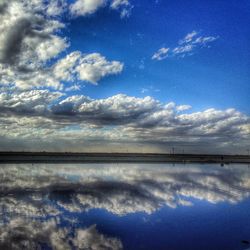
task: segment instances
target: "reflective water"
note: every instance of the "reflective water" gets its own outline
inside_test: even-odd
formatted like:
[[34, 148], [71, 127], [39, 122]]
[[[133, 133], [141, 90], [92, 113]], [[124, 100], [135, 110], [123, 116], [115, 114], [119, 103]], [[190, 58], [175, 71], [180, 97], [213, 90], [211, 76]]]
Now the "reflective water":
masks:
[[0, 249], [91, 249], [95, 250], [104, 249], [144, 249], [155, 250], [159, 249], [170, 250], [182, 249], [199, 250], [238, 250], [250, 248], [248, 241], [250, 241], [250, 170], [248, 165], [229, 165], [222, 167], [220, 165], [206, 164], [201, 165], [197, 164], [178, 165], [164, 164], [90, 164], [68, 165], [33, 164], [13, 165], [0, 165]]

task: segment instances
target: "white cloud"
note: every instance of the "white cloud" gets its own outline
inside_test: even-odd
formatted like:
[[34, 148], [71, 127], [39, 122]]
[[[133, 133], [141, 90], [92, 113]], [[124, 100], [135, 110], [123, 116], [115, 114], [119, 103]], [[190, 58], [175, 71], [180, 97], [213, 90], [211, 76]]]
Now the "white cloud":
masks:
[[131, 12], [131, 11], [133, 7], [128, 0], [77, 0], [72, 4], [70, 6], [70, 11], [73, 16], [83, 16], [90, 15], [94, 13], [101, 8], [107, 5], [112, 9], [120, 12], [121, 18], [128, 17], [130, 16]]
[[83, 55], [79, 61], [79, 65], [76, 67], [76, 71], [78, 74], [78, 78], [81, 80], [87, 81], [93, 84], [97, 84], [100, 79], [106, 76], [120, 73], [123, 69], [123, 64], [117, 61], [110, 61], [112, 62], [107, 61], [105, 57], [102, 56], [98, 53], [92, 53], [94, 54]]
[[172, 51], [173, 55], [179, 55], [183, 56], [192, 54], [191, 52], [198, 48], [203, 47], [207, 47], [209, 43], [213, 42], [218, 39], [218, 37], [208, 36], [209, 37], [203, 36], [196, 37], [200, 34], [198, 32], [194, 31], [185, 36], [184, 39], [180, 40], [179, 43], [180, 45], [173, 49]]
[[170, 49], [168, 48], [164, 48], [164, 47], [160, 49], [152, 56], [153, 61], [154, 60], [158, 60], [159, 61], [164, 59], [168, 57], [168, 53]]
[[187, 34], [184, 38], [184, 39], [179, 41], [179, 44], [185, 44], [191, 42], [194, 38], [194, 37], [198, 35], [198, 32], [194, 31], [192, 31], [192, 32]]
[[106, 0], [78, 0], [70, 6], [70, 10], [73, 15], [78, 16], [83, 16], [87, 15], [92, 14], [97, 11], [100, 7], [102, 7], [106, 4]]
[[172, 53], [176, 55], [179, 54], [185, 54], [193, 51], [194, 47], [192, 44], [188, 44], [188, 45], [181, 46], [174, 48], [172, 52], [174, 52]]
[[58, 80], [71, 81], [77, 79], [82, 81], [86, 81], [96, 85], [101, 79], [107, 76], [121, 73], [123, 69], [123, 63], [116, 61], [107, 61], [106, 58], [98, 53], [86, 54], [82, 54], [79, 52], [73, 52], [62, 59], [58, 61], [54, 67], [53, 72], [55, 76]]
[[114, 119], [117, 114], [117, 118], [121, 117], [122, 115], [124, 119], [125, 117], [130, 118], [130, 116], [135, 116], [137, 112], [139, 116], [140, 115], [144, 113], [149, 111], [149, 112], [155, 107], [157, 107], [158, 103], [157, 101], [150, 97], [140, 98], [136, 98], [120, 94], [106, 99], [95, 100], [91, 100], [90, 102], [85, 102], [80, 105], [78, 111], [81, 113], [93, 111], [95, 113], [99, 111], [101, 111], [104, 116], [106, 111], [109, 117], [109, 113], [114, 115]]
[[37, 55], [40, 60], [45, 61], [49, 60], [49, 59], [53, 58], [58, 55], [61, 51], [65, 50], [69, 45], [67, 44], [66, 39], [62, 39], [57, 36], [53, 35], [55, 36], [51, 36], [51, 40], [49, 41], [42, 42], [38, 45], [37, 50]]
[[65, 88], [66, 93], [68, 91], [79, 91], [81, 88], [81, 86], [76, 84], [74, 85], [70, 86], [72, 87]]
[[133, 7], [129, 1], [127, 0], [112, 0], [111, 3], [110, 7], [113, 9], [118, 10], [120, 11], [121, 15], [122, 18], [127, 17], [129, 17], [131, 13], [131, 11]]
[[[0, 64], [1, 84], [14, 84], [21, 88], [44, 86], [59, 88], [60, 84], [49, 76], [47, 76], [45, 64], [49, 60], [59, 55], [68, 45], [67, 40], [57, 35], [56, 32], [65, 26], [62, 23], [50, 16], [44, 15], [42, 13], [48, 6], [42, 1], [18, 1], [14, 0], [8, 2], [0, 17], [0, 28], [1, 32], [0, 37]], [[59, 0], [57, 1], [53, 1], [54, 4], [58, 4], [59, 9]]]
[[54, 75], [57, 79], [67, 81], [73, 81], [75, 78], [74, 73], [75, 75], [75, 67], [77, 64], [81, 56], [81, 52], [77, 51], [69, 54], [65, 57], [57, 61], [58, 62], [54, 65], [53, 72]]
[[47, 90], [30, 90], [32, 91], [27, 91], [13, 94], [7, 93], [0, 93], [0, 109], [12, 110], [13, 109], [17, 112], [35, 112], [40, 113], [40, 111], [44, 111], [48, 109], [48, 105], [56, 100], [63, 95], [62, 93], [58, 92], [51, 92]]
[[180, 112], [188, 110], [192, 108], [192, 106], [188, 105], [179, 105], [181, 106], [177, 106], [176, 109], [176, 110]]
[[141, 93], [143, 94], [153, 92], [160, 92], [160, 89], [156, 88], [152, 85], [150, 86], [148, 86], [141, 89]]
[[183, 57], [187, 55], [191, 55], [199, 48], [205, 47], [209, 47], [209, 44], [217, 40], [218, 38], [219, 37], [209, 36], [199, 36], [198, 37], [199, 33], [195, 31], [192, 32], [187, 34], [183, 39], [179, 41], [179, 45], [173, 49], [169, 48], [164, 48], [164, 47], [160, 49], [153, 55], [152, 59], [155, 60], [162, 60], [172, 56], [178, 56]]
[[[62, 90], [67, 82], [67, 88], [70, 88], [69, 84], [75, 84], [74, 80], [85, 81], [95, 84], [104, 77], [110, 75], [120, 73], [123, 68], [123, 64], [117, 61], [109, 61], [103, 56], [97, 53], [88, 54], [84, 54], [78, 51], [74, 51], [63, 58], [58, 59], [60, 55], [70, 44], [67, 38], [61, 36], [59, 31], [64, 28], [64, 24], [60, 20], [60, 16], [65, 10], [66, 2], [63, 0], [44, 1], [40, 0], [34, 0], [30, 1], [26, 0], [21, 1], [13, 0], [5, 3], [0, 18], [0, 84], [13, 85], [21, 89], [28, 89], [46, 87]], [[90, 10], [94, 5], [105, 1], [82, 1]], [[51, 66], [52, 58], [54, 63]]]
[[[26, 64], [31, 62], [36, 65], [37, 65], [46, 58], [41, 58], [38, 56], [46, 52], [49, 48], [49, 54], [47, 54], [46, 59], [50, 59], [54, 57], [63, 50], [67, 45], [66, 40], [52, 33], [65, 26], [56, 20], [51, 19], [41, 15], [39, 11], [46, 6], [39, 2], [35, 5], [33, 2], [21, 1], [23, 2], [10, 1], [7, 6], [5, 12], [0, 15], [1, 23], [0, 27], [1, 31], [0, 38], [0, 62], [18, 66], [27, 66]], [[43, 43], [47, 46], [42, 47]], [[52, 52], [53, 49], [57, 51]]]
[[64, 11], [67, 5], [65, 1], [63, 0], [50, 0], [46, 11], [47, 15], [52, 16], [60, 16]]
[[199, 37], [194, 41], [192, 42], [195, 44], [199, 44], [206, 45], [206, 44], [214, 41], [218, 39], [218, 37], [215, 37], [212, 36], [208, 37]]

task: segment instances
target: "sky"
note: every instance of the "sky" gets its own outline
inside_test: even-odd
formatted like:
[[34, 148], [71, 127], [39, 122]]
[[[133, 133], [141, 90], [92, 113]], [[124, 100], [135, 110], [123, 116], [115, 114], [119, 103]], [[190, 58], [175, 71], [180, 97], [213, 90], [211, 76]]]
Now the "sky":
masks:
[[0, 0], [0, 150], [35, 151], [111, 152], [170, 152], [174, 146], [176, 152], [201, 153], [235, 153], [246, 154], [250, 144], [250, 107], [249, 102], [250, 87], [249, 83], [250, 49], [249, 43], [250, 3], [246, 0], [211, 1], [151, 0], [19, 0]]

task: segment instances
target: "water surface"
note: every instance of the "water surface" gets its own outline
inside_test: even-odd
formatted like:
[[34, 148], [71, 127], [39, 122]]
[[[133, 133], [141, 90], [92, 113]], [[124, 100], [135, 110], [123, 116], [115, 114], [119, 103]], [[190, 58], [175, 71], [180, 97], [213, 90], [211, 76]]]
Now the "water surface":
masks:
[[197, 250], [242, 250], [250, 248], [248, 241], [250, 241], [250, 170], [248, 165], [230, 165], [222, 166], [215, 164], [86, 164], [59, 164], [1, 164], [0, 169], [0, 249], [132, 249]]

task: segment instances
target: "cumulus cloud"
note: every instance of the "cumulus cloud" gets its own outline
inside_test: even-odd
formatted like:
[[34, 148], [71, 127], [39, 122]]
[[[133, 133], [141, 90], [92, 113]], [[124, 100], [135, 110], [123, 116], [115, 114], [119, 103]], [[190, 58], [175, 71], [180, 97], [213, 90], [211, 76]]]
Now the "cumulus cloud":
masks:
[[[103, 99], [92, 99], [86, 96], [80, 95], [76, 95], [65, 97], [61, 92], [50, 92], [46, 90], [33, 90], [22, 92], [13, 92], [1, 93], [0, 98], [0, 102], [2, 114], [0, 126], [1, 127], [0, 134], [3, 138], [1, 148], [5, 145], [5, 140], [11, 140], [16, 138], [25, 139], [32, 138], [35, 133], [35, 138], [43, 142], [54, 140], [54, 144], [60, 140], [72, 141], [76, 144], [85, 142], [96, 141], [100, 143], [140, 143], [159, 144], [167, 146], [177, 146], [185, 141], [185, 147], [199, 147], [199, 150], [211, 143], [214, 150], [226, 150], [231, 151], [229, 147], [235, 147], [243, 151], [249, 142], [249, 117], [246, 115], [234, 109], [219, 110], [213, 109], [209, 109], [199, 112], [191, 112], [191, 106], [187, 105], [177, 105], [173, 102], [166, 104], [162, 103], [151, 97], [138, 98], [121, 94]], [[20, 121], [19, 116], [24, 118]], [[162, 150], [167, 150], [163, 146]], [[6, 130], [8, 127], [8, 134]]]
[[80, 59], [79, 64], [76, 68], [76, 71], [78, 74], [79, 79], [82, 80], [90, 82], [94, 84], [98, 84], [96, 83], [102, 78], [108, 75], [112, 74], [116, 74], [120, 73], [123, 69], [123, 64], [117, 61], [108, 62], [104, 57], [97, 53], [93, 53], [95, 54], [89, 54], [84, 56]]
[[86, 54], [82, 54], [79, 50], [68, 55], [64, 58], [59, 60], [54, 66], [53, 70], [53, 74], [55, 78], [59, 80], [70, 81], [79, 80], [88, 82], [96, 85], [103, 78], [107, 76], [121, 73], [124, 67], [123, 63], [116, 61], [107, 61], [106, 58], [98, 53]]
[[[19, 1], [15, 0], [3, 2], [1, 6], [0, 27], [1, 32], [0, 37], [0, 84], [13, 85], [21, 89], [41, 88], [47, 87], [62, 90], [65, 83], [72, 84], [73, 80], [86, 81], [95, 84], [104, 77], [112, 74], [116, 74], [121, 72], [123, 68], [123, 64], [117, 61], [109, 61], [103, 56], [97, 53], [86, 54], [76, 51], [62, 58], [61, 53], [69, 47], [70, 43], [67, 38], [62, 36], [59, 32], [66, 26], [60, 21], [60, 17], [66, 8], [66, 2], [63, 0], [43, 1], [29, 0]], [[95, 4], [94, 1], [85, 1], [91, 6]], [[54, 65], [51, 63], [53, 58]]]
[[77, 51], [78, 52], [73, 52], [68, 55], [65, 57], [59, 60], [58, 61], [54, 66], [53, 71], [54, 76], [58, 79], [66, 81], [71, 81], [75, 79], [75, 75], [74, 77], [75, 72], [75, 68], [81, 56], [81, 52]]
[[88, 97], [80, 96], [73, 96], [65, 99], [56, 105], [52, 106], [52, 112], [55, 117], [62, 115], [68, 114], [71, 118], [75, 117], [79, 120], [84, 120], [88, 123], [99, 126], [111, 125], [125, 125], [135, 123], [137, 123], [155, 109], [160, 108], [159, 102], [150, 97], [140, 98], [136, 98], [120, 94], [115, 96], [104, 99], [96, 100], [92, 99]]
[[83, 16], [90, 15], [94, 13], [99, 9], [107, 5], [110, 6], [111, 9], [119, 11], [122, 18], [130, 16], [131, 10], [133, 6], [132, 6], [128, 0], [78, 0], [71, 4], [70, 6], [70, 10], [72, 15], [77, 16]]
[[43, 111], [46, 111], [48, 107], [46, 106], [48, 105], [63, 95], [62, 93], [58, 92], [51, 92], [47, 90], [30, 90], [32, 91], [28, 91], [17, 93], [12, 94], [10, 93], [0, 93], [0, 110], [6, 110], [5, 112], [13, 110], [16, 113], [28, 113], [37, 112], [38, 114]]
[[[0, 28], [1, 32], [0, 37], [0, 62], [1, 84], [14, 84], [19, 87], [36, 86], [53, 86], [57, 88], [59, 87], [59, 83], [48, 77], [44, 68], [44, 64], [49, 60], [55, 57], [66, 48], [68, 47], [68, 43], [66, 39], [57, 35], [56, 32], [65, 26], [61, 22], [51, 16], [52, 14], [50, 10], [47, 15], [43, 15], [42, 12], [51, 6], [46, 6], [43, 1], [36, 1], [8, 1], [4, 10], [0, 17]], [[53, 2], [60, 10], [60, 1], [52, 1]]]
[[70, 10], [73, 15], [80, 16], [86, 16], [84, 15], [92, 14], [98, 10], [96, 9], [100, 9], [99, 8], [104, 6], [106, 2], [105, 0], [78, 0], [70, 6]]
[[48, 16], [60, 16], [65, 10], [67, 6], [66, 2], [63, 0], [50, 0], [47, 6], [46, 12]]
[[188, 105], [179, 105], [181, 106], [177, 106], [176, 109], [176, 110], [180, 112], [188, 110], [192, 108], [192, 106]]
[[206, 47], [207, 49], [210, 45], [210, 44], [218, 39], [218, 37], [212, 36], [205, 36], [199, 35], [198, 31], [194, 31], [192, 32], [187, 34], [184, 38], [179, 41], [179, 45], [174, 48], [166, 48], [164, 47], [158, 50], [152, 57], [153, 60], [157, 60], [159, 61], [167, 58], [168, 57], [179, 56], [183, 57], [187, 55], [192, 55], [197, 49]]

